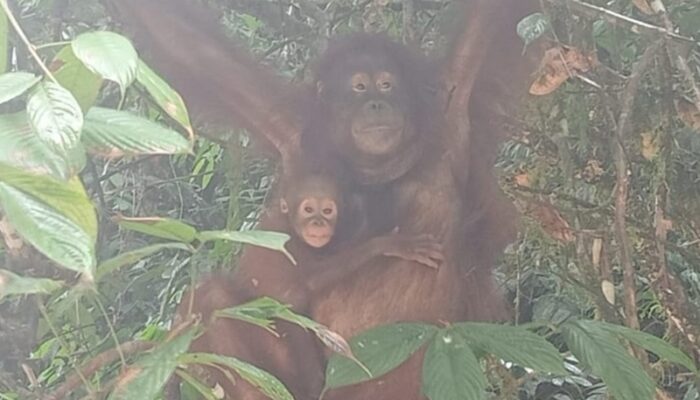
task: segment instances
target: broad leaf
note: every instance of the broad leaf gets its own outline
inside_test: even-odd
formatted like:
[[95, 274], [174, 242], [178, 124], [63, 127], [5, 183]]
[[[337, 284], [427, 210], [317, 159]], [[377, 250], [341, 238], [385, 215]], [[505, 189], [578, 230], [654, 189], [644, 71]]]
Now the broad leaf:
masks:
[[178, 358], [187, 351], [194, 337], [195, 329], [191, 329], [175, 338], [160, 345], [152, 351], [144, 356], [120, 375], [116, 382], [114, 390], [108, 398], [112, 400], [154, 399], [158, 397], [168, 380], [178, 365]]
[[[0, 104], [4, 103], [21, 95], [41, 80], [41, 78], [36, 76], [33, 74], [25, 72], [12, 72], [0, 75]], [[0, 36], [0, 40], [2, 40], [2, 36]], [[0, 20], [3, 18], [0, 15]], [[2, 47], [0, 42], [0, 48]]]
[[114, 220], [122, 227], [149, 235], [170, 240], [186, 243], [191, 243], [196, 239], [197, 231], [195, 228], [181, 221], [167, 218], [153, 217], [142, 217], [136, 218], [118, 217]]
[[624, 326], [616, 325], [598, 321], [580, 321], [583, 326], [591, 324], [598, 325], [609, 332], [622, 337], [639, 346], [655, 354], [659, 357], [678, 364], [693, 372], [698, 372], [691, 358], [679, 349], [665, 341], [655, 336], [636, 330]]
[[652, 400], [655, 390], [655, 386], [653, 382], [636, 359], [629, 355], [627, 351], [620, 343], [617, 338], [598, 325], [590, 324], [580, 320], [568, 322], [561, 326], [562, 333], [567, 345], [575, 357], [586, 367], [605, 382], [611, 394], [618, 400]]
[[50, 149], [57, 153], [62, 157], [68, 158], [79, 144], [83, 122], [83, 115], [79, 105], [70, 92], [59, 85], [49, 81], [45, 81], [36, 86], [29, 98], [27, 104], [27, 112], [29, 121], [38, 137], [46, 143]]
[[67, 182], [57, 180], [48, 176], [31, 174], [13, 167], [0, 163], [0, 181], [5, 183], [30, 195], [54, 208], [80, 227], [95, 241], [97, 236], [97, 218], [93, 204], [79, 179], [74, 178]]
[[187, 245], [180, 243], [165, 243], [152, 245], [122, 253], [97, 265], [96, 281], [98, 281], [105, 276], [127, 265], [133, 264], [147, 257], [165, 250], [178, 250], [191, 251], [192, 249]]
[[0, 269], [0, 300], [7, 296], [14, 295], [43, 294], [49, 294], [64, 286], [61, 282], [49, 279], [33, 278], [23, 277], [15, 274], [10, 271]]
[[284, 233], [265, 231], [203, 231], [198, 234], [197, 239], [203, 242], [215, 240], [224, 240], [242, 243], [250, 244], [279, 251], [283, 253], [294, 263], [294, 259], [284, 246], [289, 239], [289, 235]]
[[178, 133], [148, 120], [126, 112], [96, 107], [92, 107], [86, 116], [83, 137], [84, 142], [89, 152], [108, 157], [118, 157], [126, 155], [172, 154], [182, 154], [190, 152], [191, 144], [188, 140]]
[[352, 352], [360, 362], [371, 372], [371, 377], [353, 360], [334, 354], [329, 361], [326, 372], [326, 389], [332, 389], [369, 380], [383, 375], [392, 370], [405, 361], [425, 343], [432, 338], [437, 330], [434, 326], [422, 324], [400, 323], [374, 328], [362, 333], [350, 341]]
[[479, 400], [484, 399], [487, 382], [477, 358], [459, 333], [451, 329], [447, 329], [438, 333], [428, 348], [424, 360], [422, 376], [422, 391], [431, 400]]
[[262, 297], [246, 303], [232, 307], [216, 311], [215, 315], [218, 317], [231, 318], [240, 320], [260, 327], [267, 330], [271, 333], [274, 333], [274, 323], [273, 319], [282, 314], [288, 310], [288, 306], [282, 304], [276, 300], [269, 297]]
[[129, 40], [115, 32], [85, 32], [73, 40], [71, 44], [75, 56], [84, 63], [87, 68], [105, 79], [118, 83], [123, 93], [136, 77], [138, 65], [138, 56], [133, 46]]
[[71, 46], [65, 46], [54, 58], [49, 67], [54, 76], [61, 85], [72, 93], [80, 106], [83, 113], [86, 113], [90, 107], [94, 105], [100, 90], [103, 80], [100, 76], [89, 70], [85, 66], [75, 55]]
[[0, 205], [11, 224], [24, 239], [49, 258], [64, 267], [83, 274], [88, 281], [94, 277], [95, 258], [94, 253], [94, 240], [79, 226], [55, 209], [33, 197], [6, 184], [0, 182]]
[[510, 326], [470, 322], [455, 325], [456, 329], [471, 346], [492, 354], [503, 360], [510, 361], [523, 367], [531, 368], [537, 371], [559, 374], [563, 375], [567, 373], [563, 365], [563, 360], [556, 348], [542, 337], [524, 329]]
[[235, 371], [241, 378], [260, 390], [264, 394], [271, 399], [276, 400], [294, 400], [287, 388], [275, 377], [269, 373], [251, 364], [242, 361], [233, 357], [204, 353], [192, 353], [181, 356], [180, 361], [184, 363], [191, 364], [219, 365], [227, 367]]
[[187, 130], [190, 136], [191, 141], [193, 137], [193, 131], [187, 109], [184, 102], [179, 94], [171, 87], [145, 63], [139, 59], [137, 78], [137, 82], [144, 87], [158, 105], [174, 120]]
[[524, 18], [518, 23], [516, 28], [518, 36], [523, 40], [526, 46], [535, 41], [545, 33], [551, 29], [549, 21], [545, 15], [541, 13], [534, 13]]
[[56, 178], [67, 179], [74, 174], [67, 165], [65, 159], [52, 152], [46, 144], [41, 141], [33, 131], [24, 112], [6, 115], [0, 115], [0, 162], [39, 174], [50, 174]]

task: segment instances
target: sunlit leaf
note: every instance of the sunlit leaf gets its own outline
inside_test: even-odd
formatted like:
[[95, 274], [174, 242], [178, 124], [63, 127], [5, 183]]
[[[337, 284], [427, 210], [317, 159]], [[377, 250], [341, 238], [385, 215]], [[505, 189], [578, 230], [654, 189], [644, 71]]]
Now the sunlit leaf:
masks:
[[186, 243], [190, 243], [196, 239], [197, 235], [197, 230], [193, 227], [181, 221], [168, 218], [152, 217], [129, 218], [120, 216], [113, 219], [122, 227], [149, 235], [170, 240]]
[[437, 330], [434, 326], [422, 324], [400, 323], [374, 328], [364, 332], [350, 340], [352, 352], [363, 366], [371, 372], [371, 376], [359, 365], [351, 359], [334, 354], [329, 361], [326, 372], [326, 390], [361, 382], [384, 375], [402, 363], [418, 350], [421, 346], [431, 339]]
[[65, 46], [54, 58], [49, 66], [54, 76], [61, 85], [72, 93], [82, 109], [83, 113], [86, 113], [90, 107], [94, 105], [100, 90], [103, 80], [100, 76], [89, 70], [85, 66], [75, 55], [71, 46]]
[[224, 240], [242, 243], [250, 244], [283, 252], [295, 264], [294, 257], [285, 249], [284, 245], [290, 238], [288, 234], [276, 232], [260, 231], [203, 231], [198, 234], [197, 239], [203, 242], [215, 240]]
[[137, 82], [142, 85], [160, 107], [172, 118], [188, 131], [191, 141], [193, 136], [193, 131], [186, 106], [180, 95], [147, 65], [143, 61], [139, 60], [137, 78]]
[[275, 377], [269, 373], [251, 364], [242, 361], [233, 357], [206, 353], [193, 353], [184, 355], [179, 359], [182, 363], [193, 364], [218, 365], [227, 367], [233, 370], [244, 380], [260, 390], [264, 394], [272, 400], [294, 400], [287, 388]]
[[126, 155], [172, 154], [183, 154], [191, 151], [191, 144], [188, 140], [178, 133], [148, 120], [126, 112], [96, 107], [92, 107], [88, 112], [85, 122], [83, 140], [89, 152], [108, 157], [118, 157]]
[[72, 171], [66, 164], [66, 160], [56, 154], [34, 133], [24, 112], [6, 115], [0, 115], [0, 162], [40, 174], [49, 174], [60, 179], [67, 179], [78, 171]]
[[191, 329], [173, 339], [161, 344], [149, 353], [145, 355], [134, 364], [121, 373], [116, 382], [115, 387], [108, 399], [113, 400], [156, 399], [178, 365], [178, 358], [187, 351], [194, 337], [195, 329]]
[[521, 366], [533, 369], [537, 371], [565, 375], [566, 371], [563, 366], [563, 360], [556, 348], [542, 337], [523, 328], [501, 325], [470, 322], [456, 324], [454, 332], [460, 333], [466, 340], [470, 346], [492, 354], [503, 360], [512, 362]]
[[653, 382], [636, 359], [631, 356], [621, 344], [616, 337], [600, 326], [586, 321], [579, 320], [566, 322], [561, 327], [562, 334], [570, 350], [579, 361], [594, 374], [602, 379], [606, 384], [610, 393], [618, 400], [652, 400], [655, 390], [655, 386]]
[[550, 23], [544, 14], [540, 13], [534, 13], [524, 18], [518, 23], [516, 28], [518, 36], [523, 40], [526, 46], [530, 44], [539, 38], [545, 33], [551, 29]]
[[65, 216], [46, 204], [31, 196], [4, 183], [0, 183], [0, 206], [11, 224], [24, 239], [49, 258], [64, 267], [84, 274], [86, 280], [91, 280], [94, 276], [95, 257], [94, 252], [94, 239], [79, 226]]
[[[33, 74], [25, 72], [11, 72], [11, 73], [0, 74], [0, 104], [1, 104], [17, 97], [25, 92], [41, 80], [41, 77], [38, 77]], [[0, 20], [3, 18], [0, 15]]]
[[138, 56], [131, 42], [121, 35], [111, 32], [85, 32], [74, 39], [71, 44], [75, 56], [84, 63], [87, 68], [105, 79], [118, 83], [123, 93], [130, 84], [135, 80], [138, 66]]
[[425, 356], [422, 375], [422, 392], [431, 400], [480, 400], [485, 398], [485, 391], [487, 383], [479, 362], [473, 352], [459, 333], [449, 329], [447, 329], [438, 333], [430, 344]]
[[48, 279], [23, 277], [13, 273], [10, 271], [0, 269], [0, 300], [7, 296], [17, 295], [38, 294], [50, 294], [64, 286], [61, 282]]
[[97, 218], [93, 204], [81, 182], [77, 177], [67, 182], [54, 179], [49, 176], [32, 174], [6, 165], [0, 162], [0, 181], [5, 183], [30, 195], [52, 207], [81, 227], [94, 241], [97, 236]]
[[35, 87], [27, 102], [27, 112], [30, 123], [38, 137], [46, 143], [50, 148], [66, 159], [79, 144], [83, 122], [83, 115], [79, 105], [70, 92], [59, 85], [49, 81], [45, 81]]

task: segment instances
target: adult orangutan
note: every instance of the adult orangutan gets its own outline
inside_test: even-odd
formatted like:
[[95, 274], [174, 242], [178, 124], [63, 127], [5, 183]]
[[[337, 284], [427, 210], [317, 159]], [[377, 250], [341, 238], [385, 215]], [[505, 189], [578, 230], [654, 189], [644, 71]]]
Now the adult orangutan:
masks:
[[[298, 155], [321, 158], [347, 175], [349, 185], [366, 197], [370, 224], [368, 238], [397, 227], [406, 234], [430, 234], [441, 242], [445, 259], [438, 271], [414, 266], [414, 262], [393, 258], [374, 258], [367, 267], [309, 298], [310, 316], [346, 337], [378, 325], [399, 321], [495, 320], [504, 316], [502, 299], [490, 277], [493, 260], [512, 234], [512, 206], [501, 199], [490, 170], [500, 134], [498, 118], [503, 112], [502, 105], [515, 96], [502, 88], [524, 62], [519, 62], [520, 50], [513, 26], [531, 10], [529, 2], [520, 0], [471, 0], [464, 31], [458, 36], [451, 55], [438, 71], [431, 68], [426, 59], [381, 36], [359, 35], [335, 42], [319, 62], [313, 89], [290, 95], [285, 85], [212, 30], [212, 23], [181, 1], [149, 0], [119, 0], [114, 3], [143, 32], [159, 68], [191, 104], [216, 111], [260, 138], [264, 136], [279, 150], [285, 169], [297, 162]], [[215, 321], [194, 345], [193, 349], [243, 357], [281, 377], [301, 399], [315, 397], [322, 378], [314, 342], [289, 327], [283, 327], [283, 340], [276, 340], [240, 323]], [[250, 246], [245, 252], [232, 279], [209, 279], [194, 291], [188, 309], [207, 315], [214, 310], [269, 293], [274, 277], [268, 251]], [[326, 393], [326, 399], [420, 399], [420, 353], [379, 379]], [[259, 229], [284, 229], [283, 215], [271, 209], [260, 223]], [[226, 388], [230, 395], [245, 399], [264, 398], [251, 387]], [[287, 104], [314, 104], [312, 108], [300, 110]], [[269, 348], [263, 355], [250, 349]]]

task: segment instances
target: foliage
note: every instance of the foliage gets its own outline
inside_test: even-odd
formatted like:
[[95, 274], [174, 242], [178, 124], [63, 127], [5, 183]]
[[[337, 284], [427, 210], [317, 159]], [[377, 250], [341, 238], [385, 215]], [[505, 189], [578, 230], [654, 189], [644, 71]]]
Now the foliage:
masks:
[[[696, 399], [700, 289], [700, 3], [688, 0], [660, 1], [609, 1], [545, 0], [545, 9], [522, 20], [516, 29], [526, 47], [545, 39], [548, 49], [532, 82], [523, 117], [507, 119], [513, 137], [504, 145], [498, 165], [503, 188], [524, 213], [521, 235], [504, 257], [497, 273], [516, 309], [515, 327], [469, 322], [446, 326], [406, 323], [378, 327], [348, 340], [270, 298], [219, 311], [217, 318], [236, 318], [274, 331], [274, 320], [281, 319], [302, 325], [335, 351], [327, 371], [327, 389], [382, 376], [418, 351], [424, 351], [423, 391], [431, 400], [496, 398], [547, 399], [650, 399], [658, 388], [672, 398]], [[186, 352], [198, 329], [189, 327], [172, 338], [165, 334], [184, 287], [211, 270], [231, 267], [242, 242], [284, 251], [285, 234], [251, 231], [274, 175], [274, 163], [251, 151], [246, 133], [214, 125], [193, 124], [184, 99], [141, 58], [105, 9], [95, 0], [40, 2], [0, 0], [0, 261], [0, 398], [31, 398], [39, 392], [56, 393], [98, 354], [117, 354], [74, 390], [74, 398], [107, 390], [112, 398], [156, 398], [174, 370], [197, 393], [212, 399], [217, 394], [182, 365], [197, 364], [227, 366], [275, 400], [292, 397], [274, 376], [234, 358]], [[280, 0], [259, 2], [209, 0], [221, 12], [224, 27], [287, 77], [304, 78], [307, 65], [330, 34], [359, 30], [381, 30], [433, 54], [442, 50], [452, 12], [448, 1], [333, 1], [318, 7], [317, 2]], [[215, 131], [222, 140], [215, 143], [194, 134]], [[15, 333], [35, 328], [36, 336]], [[26, 36], [13, 29], [17, 22]]]

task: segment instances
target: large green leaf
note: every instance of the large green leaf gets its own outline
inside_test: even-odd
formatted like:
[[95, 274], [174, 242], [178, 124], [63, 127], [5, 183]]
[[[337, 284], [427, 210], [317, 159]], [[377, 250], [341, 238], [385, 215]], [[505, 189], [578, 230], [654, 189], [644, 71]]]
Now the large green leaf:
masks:
[[132, 400], [136, 399], [149, 400], [157, 398], [170, 377], [178, 365], [178, 358], [187, 351], [194, 337], [195, 329], [191, 329], [171, 340], [161, 344], [152, 351], [144, 356], [122, 374], [116, 382], [115, 388], [108, 398], [111, 400]]
[[191, 151], [191, 144], [188, 140], [178, 133], [148, 120], [126, 112], [103, 108], [93, 107], [89, 111], [86, 117], [83, 135], [84, 142], [89, 152], [108, 157], [117, 157], [127, 155], [167, 154], [183, 154]]
[[526, 46], [535, 41], [545, 33], [551, 29], [549, 21], [545, 15], [541, 13], [534, 13], [522, 19], [517, 25], [516, 30], [518, 35], [524, 42]]
[[67, 179], [74, 174], [67, 165], [65, 159], [52, 152], [46, 144], [41, 141], [33, 131], [24, 112], [6, 115], [0, 115], [0, 162], [40, 174], [49, 174], [58, 178]]
[[50, 64], [50, 68], [54, 76], [61, 85], [72, 93], [80, 106], [83, 113], [86, 113], [90, 107], [94, 105], [100, 90], [103, 80], [100, 76], [89, 70], [85, 66], [75, 55], [71, 46], [65, 46], [54, 58]]
[[38, 137], [46, 143], [51, 149], [62, 157], [68, 158], [80, 143], [81, 132], [83, 124], [83, 115], [80, 106], [70, 92], [59, 85], [50, 81], [45, 81], [35, 87], [27, 102], [27, 112], [30, 123]]
[[7, 58], [9, 47], [9, 30], [7, 17], [4, 12], [4, 10], [0, 9], [0, 73], [4, 73], [7, 69], [8, 65], [8, 58]]
[[193, 364], [218, 365], [227, 367], [233, 370], [243, 379], [258, 389], [269, 398], [275, 400], [294, 400], [287, 388], [275, 377], [269, 373], [255, 366], [232, 357], [206, 353], [189, 353], [180, 357], [180, 361], [187, 364]]
[[71, 42], [74, 55], [84, 63], [87, 68], [105, 79], [118, 83], [123, 93], [130, 84], [135, 80], [138, 66], [138, 56], [133, 46], [129, 40], [115, 32], [85, 32]]
[[172, 118], [188, 131], [192, 138], [193, 132], [188, 112], [184, 102], [179, 94], [171, 87], [145, 63], [140, 59], [137, 74], [137, 82], [142, 85], [160, 107]]
[[203, 231], [198, 234], [197, 239], [203, 242], [215, 240], [224, 240], [242, 243], [250, 244], [283, 252], [294, 264], [295, 262], [292, 256], [286, 249], [284, 245], [290, 238], [288, 234], [278, 232], [262, 231]]
[[186, 243], [191, 243], [196, 239], [197, 231], [194, 227], [181, 221], [169, 218], [153, 217], [143, 217], [135, 218], [119, 217], [114, 219], [121, 226], [127, 229], [132, 230], [156, 237]]
[[402, 363], [418, 350], [421, 346], [433, 337], [438, 328], [431, 325], [407, 323], [400, 323], [374, 328], [362, 333], [350, 341], [352, 351], [361, 364], [370, 371], [372, 376], [368, 376], [366, 371], [362, 367], [352, 360], [338, 355], [333, 355], [329, 361], [326, 372], [326, 390], [361, 382], [381, 376], [392, 370]]
[[502, 325], [469, 322], [455, 325], [457, 332], [461, 333], [466, 340], [471, 346], [492, 354], [504, 360], [513, 362], [523, 367], [531, 368], [538, 371], [565, 375], [567, 373], [563, 365], [563, 360], [556, 348], [542, 337], [522, 328]]
[[97, 266], [96, 281], [97, 281], [124, 266], [135, 263], [142, 259], [164, 250], [176, 250], [191, 251], [192, 249], [187, 245], [180, 243], [165, 243], [161, 244], [156, 244], [125, 252], [102, 262]]
[[655, 390], [655, 386], [653, 382], [636, 359], [629, 355], [625, 348], [621, 345], [617, 338], [599, 325], [591, 324], [581, 320], [567, 322], [560, 327], [566, 343], [573, 354], [582, 364], [605, 382], [611, 394], [618, 400], [652, 400]]
[[52, 207], [64, 215], [73, 222], [80, 226], [94, 241], [97, 236], [97, 219], [94, 207], [84, 187], [78, 178], [74, 178], [67, 182], [57, 180], [47, 176], [32, 174], [6, 165], [0, 162], [0, 181], [5, 183], [34, 197]]
[[661, 358], [681, 365], [693, 372], [698, 372], [691, 358], [689, 357], [679, 349], [673, 346], [667, 342], [655, 336], [633, 329], [623, 326], [611, 324], [599, 321], [581, 321], [581, 324], [585, 326], [593, 324], [598, 325], [609, 332], [622, 337], [639, 346], [655, 354]]
[[37, 199], [4, 183], [0, 183], [0, 205], [11, 224], [24, 239], [49, 258], [64, 267], [83, 274], [88, 281], [94, 277], [95, 258], [94, 253], [94, 239], [78, 225], [52, 207]]
[[[41, 77], [38, 77], [33, 74], [25, 72], [12, 72], [0, 75], [0, 104], [8, 101], [22, 94], [41, 80]], [[0, 40], [2, 40], [1, 35]]]
[[451, 329], [445, 329], [437, 334], [429, 346], [425, 356], [422, 375], [422, 391], [431, 400], [479, 400], [484, 399], [487, 382], [478, 360], [458, 331]]
[[49, 294], [59, 289], [64, 285], [61, 282], [48, 279], [23, 277], [15, 274], [10, 271], [0, 269], [0, 300], [7, 296], [14, 295], [43, 294]]

